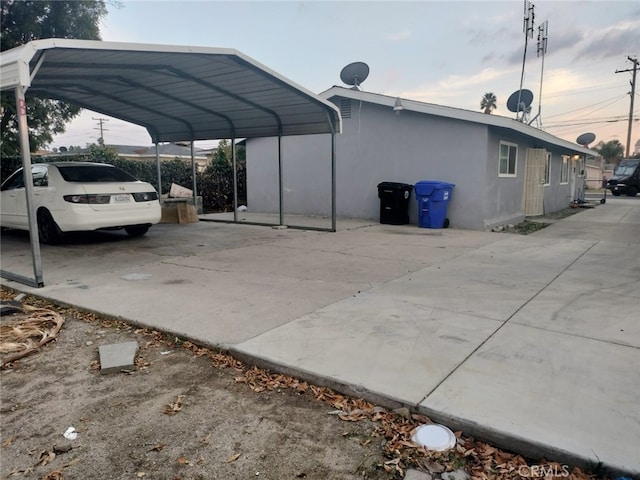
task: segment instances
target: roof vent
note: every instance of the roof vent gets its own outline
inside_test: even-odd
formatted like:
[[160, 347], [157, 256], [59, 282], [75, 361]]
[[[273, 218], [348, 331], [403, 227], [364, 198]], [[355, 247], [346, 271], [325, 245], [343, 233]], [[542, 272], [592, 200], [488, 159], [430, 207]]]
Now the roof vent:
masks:
[[341, 99], [340, 108], [341, 114], [341, 118], [351, 118], [351, 99]]

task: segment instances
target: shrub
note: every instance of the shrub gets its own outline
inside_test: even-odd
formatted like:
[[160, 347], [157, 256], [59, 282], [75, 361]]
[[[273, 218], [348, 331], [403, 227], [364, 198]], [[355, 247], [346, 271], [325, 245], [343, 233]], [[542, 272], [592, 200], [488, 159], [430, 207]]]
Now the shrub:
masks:
[[[196, 185], [198, 193], [203, 197], [203, 208], [206, 213], [233, 210], [233, 166], [224, 164], [216, 163], [215, 168], [207, 168], [202, 172], [196, 172]], [[86, 153], [52, 157], [42, 156], [32, 156], [32, 163], [40, 163], [50, 161], [87, 161], [113, 164], [141, 180], [152, 184], [157, 190], [157, 167], [155, 161], [148, 160], [140, 161], [118, 157], [116, 152], [107, 147], [91, 145]], [[168, 193], [172, 182], [188, 188], [193, 189], [192, 168], [190, 162], [176, 158], [170, 161], [161, 162], [162, 193]], [[0, 166], [1, 181], [4, 181], [9, 175], [22, 166], [22, 157], [3, 157]], [[238, 204], [246, 204], [246, 166], [240, 162], [237, 169], [238, 191]]]

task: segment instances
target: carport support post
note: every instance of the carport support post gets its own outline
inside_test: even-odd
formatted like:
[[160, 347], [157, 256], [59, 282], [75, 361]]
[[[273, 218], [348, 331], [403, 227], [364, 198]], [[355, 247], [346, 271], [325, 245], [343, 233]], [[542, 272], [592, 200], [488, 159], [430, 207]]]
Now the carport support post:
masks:
[[159, 199], [162, 206], [162, 196], [161, 175], [161, 169], [159, 151], [159, 145], [157, 141], [155, 142], [156, 162], [157, 173], [158, 185], [158, 191]]
[[278, 168], [279, 190], [279, 225], [282, 226], [284, 225], [284, 219], [283, 206], [284, 200], [283, 177], [283, 172], [282, 149], [282, 134], [283, 133], [279, 132], [278, 137]]
[[336, 135], [334, 131], [331, 134], [331, 199], [332, 221], [332, 231], [336, 232], [337, 228], [336, 221]]
[[232, 169], [233, 167], [233, 200], [234, 218], [234, 222], [238, 222], [238, 215], [237, 211], [238, 207], [238, 200], [237, 177], [237, 167], [236, 150], [235, 137], [231, 139]]
[[16, 106], [16, 111], [18, 115], [20, 146], [22, 154], [26, 201], [28, 217], [33, 264], [34, 274], [36, 287], [41, 287], [44, 285], [43, 280], [41, 255], [36, 216], [33, 201], [33, 183], [31, 167], [30, 147], [28, 134], [27, 111], [24, 93], [25, 91], [24, 87], [19, 86], [15, 88]]
[[190, 143], [191, 153], [192, 172], [193, 192], [193, 203], [197, 213], [197, 194], [198, 196], [197, 187], [197, 172], [195, 160], [194, 149], [194, 143], [193, 138]]

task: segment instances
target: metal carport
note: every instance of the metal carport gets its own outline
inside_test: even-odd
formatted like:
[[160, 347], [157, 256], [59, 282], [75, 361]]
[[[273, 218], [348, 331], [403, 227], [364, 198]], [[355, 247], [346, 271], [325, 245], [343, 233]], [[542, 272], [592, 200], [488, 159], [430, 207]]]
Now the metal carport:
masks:
[[[193, 149], [193, 140], [232, 139], [234, 173], [236, 169], [235, 140], [239, 138], [278, 137], [280, 225], [284, 225], [281, 138], [288, 135], [331, 134], [332, 232], [336, 230], [335, 185], [335, 136], [340, 130], [340, 112], [334, 105], [234, 49], [164, 45], [121, 43], [70, 39], [42, 39], [0, 53], [0, 90], [13, 89], [15, 93], [27, 199], [34, 272], [33, 279], [1, 271], [3, 277], [36, 286], [44, 286], [35, 214], [33, 210], [30, 148], [28, 137], [28, 115], [24, 101], [26, 92], [37, 97], [59, 100], [145, 127], [155, 144], [159, 178], [158, 144], [162, 142], [190, 141]], [[237, 221], [237, 184], [234, 180], [234, 221]], [[195, 184], [195, 166], [192, 161], [194, 202], [197, 195]]]

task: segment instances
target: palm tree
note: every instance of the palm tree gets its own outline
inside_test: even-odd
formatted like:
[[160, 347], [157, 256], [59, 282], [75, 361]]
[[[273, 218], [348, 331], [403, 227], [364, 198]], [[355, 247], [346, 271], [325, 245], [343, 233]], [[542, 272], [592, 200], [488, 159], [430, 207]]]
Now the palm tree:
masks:
[[481, 101], [480, 108], [483, 109], [485, 114], [491, 114], [493, 110], [497, 108], [497, 99], [495, 95], [491, 92], [485, 93]]

